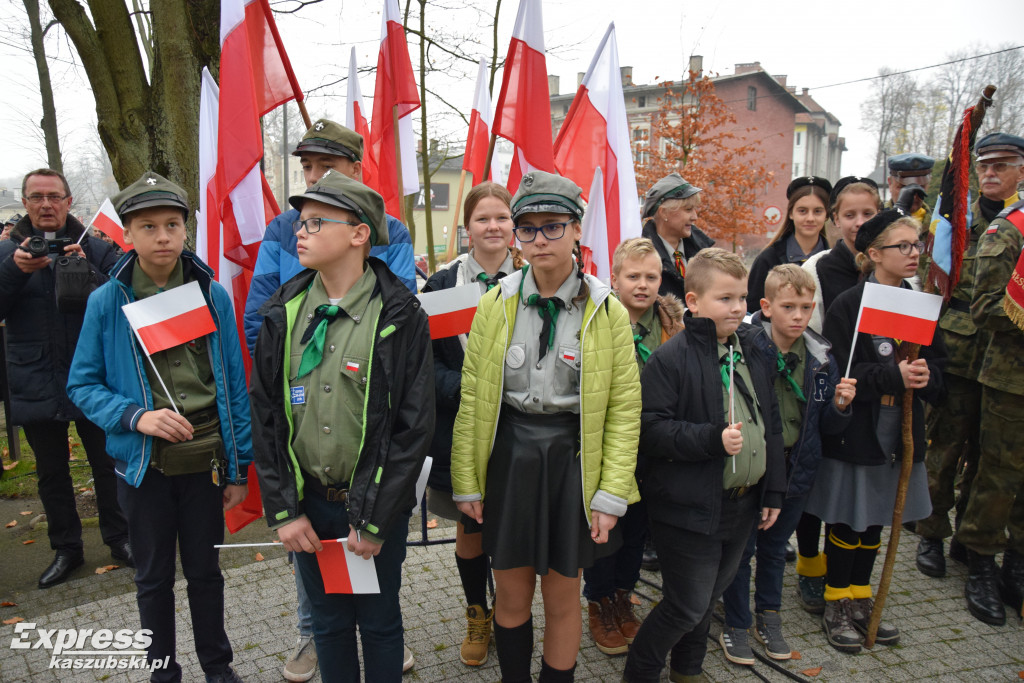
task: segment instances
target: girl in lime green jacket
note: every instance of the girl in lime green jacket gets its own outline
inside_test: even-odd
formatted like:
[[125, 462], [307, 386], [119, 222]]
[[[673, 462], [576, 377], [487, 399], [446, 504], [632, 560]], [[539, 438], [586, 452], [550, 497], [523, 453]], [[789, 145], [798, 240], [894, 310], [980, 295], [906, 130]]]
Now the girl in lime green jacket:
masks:
[[472, 523], [482, 526], [484, 551], [492, 558], [496, 590], [494, 625], [497, 651], [504, 683], [529, 682], [533, 645], [531, 608], [537, 575], [541, 576], [546, 622], [541, 681], [572, 681], [582, 628], [579, 595], [581, 570], [619, 547], [614, 527], [628, 504], [639, 500], [634, 477], [640, 418], [640, 387], [628, 314], [604, 283], [582, 272], [576, 260], [583, 212], [580, 187], [556, 175], [535, 171], [524, 176], [511, 205], [515, 232], [529, 266], [507, 277], [481, 299], [468, 340], [462, 380], [462, 399], [454, 430], [451, 469], [454, 501]]

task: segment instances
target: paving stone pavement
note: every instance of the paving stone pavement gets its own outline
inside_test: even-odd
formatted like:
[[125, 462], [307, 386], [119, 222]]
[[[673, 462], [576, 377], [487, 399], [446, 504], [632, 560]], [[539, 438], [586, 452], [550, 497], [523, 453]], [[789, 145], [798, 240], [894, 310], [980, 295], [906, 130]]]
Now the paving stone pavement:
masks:
[[[903, 533], [885, 618], [902, 629], [902, 643], [895, 647], [876, 646], [873, 651], [854, 656], [840, 654], [826, 644], [817, 619], [798, 607], [793, 564], [786, 568], [782, 627], [789, 643], [802, 659], [779, 663], [798, 680], [841, 681], [909, 681], [929, 678], [945, 681], [1010, 681], [1024, 676], [1024, 629], [1012, 614], [1004, 627], [990, 627], [970, 617], [964, 605], [962, 589], [966, 568], [950, 560], [947, 579], [927, 579], [913, 567], [917, 536]], [[499, 681], [500, 675], [492, 643], [490, 660], [481, 668], [462, 666], [457, 651], [464, 635], [463, 598], [451, 545], [409, 547], [401, 596], [407, 644], [417, 657], [414, 669], [404, 677], [404, 681]], [[227, 630], [235, 651], [234, 669], [247, 681], [282, 682], [281, 668], [295, 641], [295, 594], [291, 569], [281, 549], [264, 549], [265, 560], [225, 570]], [[139, 627], [130, 570], [120, 570], [79, 579], [46, 591], [33, 591], [18, 596], [18, 606], [0, 611], [5, 620], [16, 615], [45, 629], [135, 629]], [[14, 626], [5, 624], [0, 631], [0, 681], [146, 681], [144, 672], [50, 671], [50, 653], [44, 649], [10, 649]], [[620, 681], [624, 657], [608, 657], [596, 650], [585, 627], [576, 681]], [[782, 681], [788, 677], [760, 662], [752, 669], [727, 663], [716, 645], [710, 643], [704, 671], [714, 682], [738, 679]], [[184, 581], [180, 576], [176, 588], [179, 654], [186, 682], [204, 680], [194, 653]], [[533, 673], [539, 673], [544, 621], [539, 592], [533, 612], [537, 642]], [[656, 588], [641, 584], [637, 590], [648, 597], [637, 611], [644, 616], [661, 594]], [[451, 537], [453, 530], [444, 521], [428, 535], [434, 540]], [[413, 518], [410, 539], [419, 539], [418, 517]], [[821, 671], [814, 678], [799, 673], [819, 667]], [[644, 578], [658, 583], [659, 574], [644, 572]], [[238, 549], [224, 553], [246, 553], [253, 558], [256, 551]], [[874, 577], [876, 585], [882, 564], [880, 557]], [[718, 625], [712, 626], [712, 633], [717, 639]]]

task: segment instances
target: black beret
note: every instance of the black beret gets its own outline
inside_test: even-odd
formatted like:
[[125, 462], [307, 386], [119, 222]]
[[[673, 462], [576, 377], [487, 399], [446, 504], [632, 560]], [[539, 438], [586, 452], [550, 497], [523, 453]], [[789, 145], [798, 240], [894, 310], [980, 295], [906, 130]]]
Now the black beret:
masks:
[[832, 190], [832, 186], [830, 182], [824, 178], [813, 176], [804, 176], [793, 179], [787, 188], [786, 193], [787, 200], [791, 198], [793, 193], [799, 188], [807, 186], [816, 186], [824, 189], [826, 194], [831, 194]]
[[847, 176], [840, 179], [831, 190], [829, 202], [831, 208], [835, 203], [840, 193], [849, 185], [855, 183], [863, 183], [868, 185], [877, 191], [878, 187], [877, 183], [869, 177]]
[[880, 212], [863, 224], [858, 231], [855, 240], [855, 247], [858, 252], [865, 252], [872, 242], [891, 224], [907, 215], [902, 209], [896, 208], [890, 208]]

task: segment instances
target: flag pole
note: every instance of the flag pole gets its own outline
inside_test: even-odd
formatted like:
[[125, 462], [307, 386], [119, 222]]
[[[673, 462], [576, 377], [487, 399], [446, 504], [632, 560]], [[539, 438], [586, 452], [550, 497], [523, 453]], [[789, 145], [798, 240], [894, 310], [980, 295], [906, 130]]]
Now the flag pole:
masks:
[[147, 351], [147, 358], [165, 393], [171, 403], [172, 407], [176, 413], [181, 414], [176, 405], [173, 398], [156, 367], [151, 356]]
[[449, 263], [454, 257], [457, 250], [459, 217], [466, 177], [466, 172], [464, 168], [461, 173], [460, 178], [455, 207], [453, 222], [453, 227], [449, 237], [446, 259]]
[[[403, 224], [407, 224], [405, 213], [405, 200], [401, 152], [398, 108], [396, 104], [392, 108], [395, 143], [395, 150], [397, 177], [397, 187], [400, 205], [400, 220]], [[429, 198], [425, 201], [429, 202]]]
[[485, 175], [491, 167], [493, 155], [494, 150], [496, 141], [496, 133], [492, 132], [490, 138], [488, 147], [488, 151], [486, 159], [486, 163], [484, 169]]
[[[735, 424], [734, 417], [734, 390], [735, 384], [734, 380], [735, 366], [735, 362], [733, 354], [733, 345], [730, 343], [729, 350], [729, 422], [730, 426]], [[736, 474], [736, 458], [732, 456], [732, 473]]]
[[308, 131], [312, 126], [311, 120], [303, 100], [296, 100], [297, 105], [305, 126]]

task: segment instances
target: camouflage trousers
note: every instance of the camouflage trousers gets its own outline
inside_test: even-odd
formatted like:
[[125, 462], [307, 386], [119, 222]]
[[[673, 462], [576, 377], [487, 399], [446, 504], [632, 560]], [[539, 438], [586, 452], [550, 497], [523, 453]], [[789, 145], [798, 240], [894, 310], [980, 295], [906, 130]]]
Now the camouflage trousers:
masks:
[[[980, 446], [979, 424], [981, 409], [982, 384], [956, 375], [947, 374], [943, 377], [949, 393], [943, 403], [929, 411], [926, 424], [928, 446], [925, 461], [928, 477], [929, 490], [933, 511], [929, 517], [916, 523], [916, 532], [924, 538], [945, 539], [954, 534], [949, 519], [949, 512], [955, 505], [957, 523], [961, 520], [967, 506], [973, 481], [977, 472]], [[960, 494], [957, 498], [955, 491], [958, 473]]]
[[994, 555], [1009, 547], [1020, 553], [1024, 553], [1024, 396], [1001, 391], [983, 385], [982, 393], [980, 429], [980, 454], [978, 470], [961, 527], [957, 532], [957, 539], [971, 550], [984, 555]]

